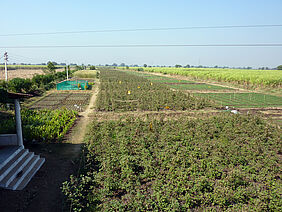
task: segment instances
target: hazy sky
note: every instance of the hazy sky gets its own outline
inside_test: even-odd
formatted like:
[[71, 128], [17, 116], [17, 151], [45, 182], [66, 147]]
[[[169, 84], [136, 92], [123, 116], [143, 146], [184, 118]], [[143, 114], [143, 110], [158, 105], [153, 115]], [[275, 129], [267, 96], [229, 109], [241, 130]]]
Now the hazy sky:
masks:
[[[69, 34], [30, 36], [0, 36], [0, 57], [3, 55], [4, 51], [8, 51], [10, 58], [10, 63], [17, 62], [38, 63], [50, 60], [59, 62], [93, 64], [117, 63], [159, 65], [189, 64], [194, 65], [248, 66], [259, 67], [264, 66], [273, 67], [282, 64], [282, 47], [164, 47], [142, 48], [66, 48], [34, 49], [7, 49], [1, 47], [6, 46], [49, 45], [111, 45], [134, 44], [221, 44], [282, 43], [282, 27], [274, 28], [247, 28], [217, 29], [199, 29], [164, 31], [112, 32], [77, 34]], [[17, 0], [5, 1], [1, 0], [1, 26], [0, 35], [16, 33], [46, 32], [116, 29], [175, 27], [204, 26], [270, 24], [282, 24], [282, 0], [163, 0], [141, 0], [137, 1], [129, 0], [106, 0], [102, 1], [70, 0]]]

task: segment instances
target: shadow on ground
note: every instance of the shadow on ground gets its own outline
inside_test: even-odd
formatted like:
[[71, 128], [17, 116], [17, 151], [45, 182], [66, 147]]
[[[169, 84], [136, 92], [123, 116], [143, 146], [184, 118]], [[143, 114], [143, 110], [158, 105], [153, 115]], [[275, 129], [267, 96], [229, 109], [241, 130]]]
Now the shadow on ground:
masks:
[[78, 155], [76, 150], [82, 146], [79, 144], [36, 144], [38, 145], [27, 146], [25, 147], [38, 154], [46, 159], [45, 163], [25, 188], [23, 191], [15, 191], [0, 189], [0, 211], [6, 212], [21, 211], [54, 212], [67, 210], [67, 206], [64, 202], [64, 197], [61, 191], [62, 183], [68, 179], [71, 174], [77, 174], [76, 171], [78, 168]]

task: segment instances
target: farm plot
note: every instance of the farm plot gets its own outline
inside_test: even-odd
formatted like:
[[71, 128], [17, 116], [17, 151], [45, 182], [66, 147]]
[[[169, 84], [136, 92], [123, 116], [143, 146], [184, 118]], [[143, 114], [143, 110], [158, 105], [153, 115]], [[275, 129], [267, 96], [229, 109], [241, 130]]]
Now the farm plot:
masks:
[[167, 110], [176, 110], [199, 109], [209, 106], [210, 104], [207, 100], [191, 96], [178, 91], [172, 91], [165, 85], [161, 85], [160, 83], [149, 81], [143, 77], [130, 74], [126, 72], [114, 70], [103, 70], [100, 74], [101, 83], [100, 92], [98, 96], [96, 107], [98, 111], [144, 111], [148, 110], [152, 111]]
[[211, 90], [218, 91], [229, 90], [229, 91], [234, 90], [236, 90], [231, 88], [220, 86], [207, 84], [205, 83], [200, 83], [193, 81], [183, 80], [179, 80], [167, 77], [153, 75], [140, 73], [141, 72], [128, 72], [138, 76], [142, 76], [152, 81], [167, 85], [169, 87], [174, 89], [185, 90], [195, 90], [199, 91], [204, 90], [208, 90], [213, 91]]
[[[281, 88], [282, 84], [282, 72], [278, 70], [250, 70], [234, 69], [212, 68], [168, 68], [154, 67], [150, 68], [148, 67], [143, 70], [150, 72], [157, 72], [159, 73], [170, 74], [188, 76], [193, 78], [197, 80], [198, 79], [207, 79], [216, 80], [220, 82], [224, 81], [225, 82], [230, 82], [236, 84], [240, 84], [248, 86], [264, 87]], [[133, 67], [131, 69], [139, 69]]]
[[72, 176], [69, 181], [64, 183], [63, 191], [72, 205], [72, 210], [77, 211], [195, 211], [246, 211], [250, 209], [254, 211], [278, 211], [281, 206], [281, 175], [280, 171], [281, 159], [279, 155], [281, 147], [280, 139], [281, 133], [277, 128], [272, 128], [259, 118], [248, 116], [224, 114], [218, 116], [193, 120], [184, 118], [166, 121], [151, 119], [143, 120], [132, 118], [125, 120], [100, 122], [94, 121], [91, 125], [84, 150], [84, 167], [80, 176]]
[[231, 106], [239, 108], [254, 108], [273, 107], [281, 107], [282, 105], [282, 97], [280, 97], [269, 95], [257, 93], [194, 93], [193, 95], [207, 98], [211, 100], [213, 100], [222, 106]]
[[[34, 110], [23, 109], [21, 113], [22, 123], [23, 123], [22, 128], [23, 132], [24, 142], [38, 141], [47, 142], [47, 143], [52, 142], [60, 142], [69, 129], [72, 127], [77, 117], [77, 112], [68, 110]], [[14, 116], [9, 116], [1, 117], [0, 122], [0, 134], [12, 134], [16, 133], [16, 129]]]
[[71, 110], [79, 111], [79, 112], [84, 110], [88, 104], [91, 96], [92, 94], [88, 92], [86, 93], [52, 93], [40, 100], [33, 104], [30, 108], [33, 109], [56, 109], [65, 108]]

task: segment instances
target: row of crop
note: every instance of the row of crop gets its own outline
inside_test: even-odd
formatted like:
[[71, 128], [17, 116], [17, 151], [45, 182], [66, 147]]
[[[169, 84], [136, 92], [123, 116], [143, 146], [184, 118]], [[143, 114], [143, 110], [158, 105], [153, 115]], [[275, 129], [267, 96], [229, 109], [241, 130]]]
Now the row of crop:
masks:
[[[77, 116], [76, 112], [68, 110], [45, 110], [37, 111], [24, 109], [21, 113], [22, 121], [23, 137], [25, 142], [35, 141], [52, 142], [60, 142], [68, 130], [72, 127]], [[15, 125], [15, 121], [13, 117], [10, 116], [5, 118], [1, 118], [0, 123], [0, 134], [11, 134], [16, 133]]]
[[143, 110], [141, 111], [150, 110], [176, 110], [199, 109], [203, 108], [209, 105], [208, 101], [203, 99], [184, 94], [185, 93], [170, 90], [167, 86], [158, 83], [154, 83], [142, 77], [133, 75], [122, 71], [114, 70], [102, 70], [100, 74], [101, 85], [100, 88], [100, 92], [98, 96], [96, 107], [99, 111], [130, 111]]
[[[231, 69], [227, 69], [205, 68], [161, 68], [155, 67], [153, 68], [144, 68], [144, 71], [153, 72], [157, 72], [167, 74], [174, 74], [187, 76], [192, 77], [195, 79], [210, 79], [220, 81], [231, 82], [239, 84], [248, 85], [260, 86], [267, 87], [282, 87], [282, 72], [279, 70], [253, 70]], [[137, 70], [134, 67], [130, 69]]]
[[63, 186], [63, 191], [72, 205], [72, 210], [77, 211], [187, 211], [191, 210], [200, 211], [220, 211], [224, 210], [241, 211], [278, 211], [282, 208], [281, 193], [281, 175], [280, 171], [281, 159], [281, 130], [270, 127], [260, 119], [256, 117], [224, 114], [220, 116], [204, 119], [190, 120], [186, 118], [167, 121], [149, 119], [145, 121], [140, 119], [130, 118], [126, 120], [99, 122], [94, 121], [89, 129], [84, 154], [84, 169], [79, 177], [72, 176]]
[[88, 104], [91, 96], [91, 93], [52, 93], [47, 96], [34, 103], [30, 106], [30, 109], [61, 109], [66, 108], [72, 110], [78, 111], [82, 111]]

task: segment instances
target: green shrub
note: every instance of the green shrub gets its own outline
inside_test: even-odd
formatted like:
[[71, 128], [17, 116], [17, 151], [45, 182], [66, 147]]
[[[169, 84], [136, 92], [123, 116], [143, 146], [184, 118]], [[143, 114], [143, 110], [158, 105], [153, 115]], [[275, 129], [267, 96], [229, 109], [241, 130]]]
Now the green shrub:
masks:
[[129, 118], [116, 121], [93, 122], [89, 130], [85, 146], [83, 150], [84, 166], [80, 176], [72, 178], [63, 184], [63, 191], [72, 205], [74, 211], [202, 211], [280, 211], [282, 206], [280, 169], [281, 161], [281, 130], [270, 126], [257, 117], [225, 114], [204, 119], [196, 119], [182, 118], [178, 120], [165, 121], [161, 118], [157, 120], [148, 118], [145, 121], [137, 118]]

